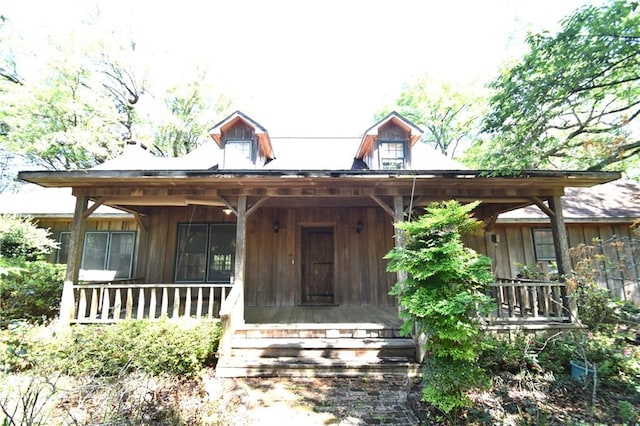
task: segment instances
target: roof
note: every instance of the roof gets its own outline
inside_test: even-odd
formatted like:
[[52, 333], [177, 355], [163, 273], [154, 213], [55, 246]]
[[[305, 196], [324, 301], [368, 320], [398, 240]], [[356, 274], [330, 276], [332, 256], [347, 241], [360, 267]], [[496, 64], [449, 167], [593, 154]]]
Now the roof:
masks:
[[[563, 200], [563, 214], [566, 222], [613, 221], [631, 221], [640, 218], [640, 182], [632, 180], [623, 179], [601, 184], [588, 188], [578, 188], [574, 187], [566, 188]], [[521, 222], [548, 222], [549, 218], [535, 204], [527, 207], [501, 214], [498, 220], [499, 223]]]
[[[12, 214], [25, 216], [44, 217], [57, 217], [72, 218], [74, 213], [76, 199], [72, 194], [71, 188], [44, 188], [40, 186], [32, 184], [26, 184], [21, 187], [20, 193], [4, 193], [0, 194], [0, 214]], [[133, 217], [130, 213], [126, 213], [120, 210], [104, 205], [100, 205], [92, 215], [100, 217]]]

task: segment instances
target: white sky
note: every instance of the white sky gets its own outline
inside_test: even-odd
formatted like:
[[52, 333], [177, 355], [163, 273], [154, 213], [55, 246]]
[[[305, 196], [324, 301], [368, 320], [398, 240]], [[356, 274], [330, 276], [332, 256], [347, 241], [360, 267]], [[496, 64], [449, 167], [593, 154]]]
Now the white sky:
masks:
[[0, 6], [0, 14], [6, 15], [25, 39], [60, 32], [67, 32], [98, 6], [104, 24], [120, 31], [130, 31], [138, 46], [148, 54], [150, 78], [177, 81], [184, 72], [200, 64], [208, 66], [208, 75], [216, 89], [234, 101], [234, 105], [267, 128], [272, 136], [312, 136], [316, 135], [357, 136], [373, 124], [372, 114], [397, 96], [403, 84], [424, 73], [465, 85], [483, 84], [496, 75], [501, 65], [522, 51], [522, 41], [528, 30], [557, 29], [557, 21], [587, 0], [460, 0], [456, 1], [408, 0], [393, 1], [365, 0], [313, 0], [181, 1], [99, 0], [95, 3], [78, 0], [14, 0]]

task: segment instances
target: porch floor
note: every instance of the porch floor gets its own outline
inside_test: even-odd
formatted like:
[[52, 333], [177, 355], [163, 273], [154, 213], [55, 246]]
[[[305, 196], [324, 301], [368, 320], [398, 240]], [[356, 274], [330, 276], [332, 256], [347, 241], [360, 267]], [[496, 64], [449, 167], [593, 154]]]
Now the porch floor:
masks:
[[320, 326], [328, 324], [374, 324], [388, 328], [399, 328], [402, 322], [398, 317], [398, 307], [360, 306], [296, 306], [294, 307], [245, 307], [245, 324], [316, 324]]

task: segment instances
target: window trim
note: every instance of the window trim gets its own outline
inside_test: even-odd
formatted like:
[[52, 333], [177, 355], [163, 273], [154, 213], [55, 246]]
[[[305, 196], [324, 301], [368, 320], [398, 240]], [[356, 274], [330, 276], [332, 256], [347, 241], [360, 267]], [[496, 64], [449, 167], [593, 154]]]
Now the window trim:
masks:
[[[231, 276], [229, 281], [216, 281], [210, 279], [211, 245], [210, 246], [211, 238], [212, 228], [219, 227], [234, 227], [234, 237], [237, 231], [237, 224], [234, 222], [201, 222], [193, 223], [183, 222], [177, 224], [176, 241], [174, 264], [174, 273], [173, 275], [175, 283], [201, 283], [224, 284], [233, 283], [233, 279], [235, 264], [235, 249], [232, 254], [231, 271]], [[179, 269], [178, 262], [180, 254], [180, 228], [184, 226], [190, 227], [193, 226], [201, 226], [206, 225], [205, 267], [203, 280], [179, 280], [178, 277]], [[233, 240], [235, 244], [235, 238]]]
[[[536, 227], [531, 229], [532, 239], [536, 261], [556, 261], [555, 251], [553, 238], [553, 234], [551, 228], [543, 227]], [[551, 243], [539, 242], [537, 238], [537, 233], [541, 231], [548, 232], [551, 237]], [[550, 245], [553, 249], [553, 256], [544, 256], [540, 254], [540, 246], [549, 247]]]

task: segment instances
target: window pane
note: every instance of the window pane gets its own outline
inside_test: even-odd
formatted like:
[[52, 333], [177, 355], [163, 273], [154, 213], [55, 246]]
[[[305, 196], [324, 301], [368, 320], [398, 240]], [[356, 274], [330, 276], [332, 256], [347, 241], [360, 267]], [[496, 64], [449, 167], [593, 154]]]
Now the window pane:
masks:
[[405, 156], [404, 143], [400, 142], [380, 142], [379, 149], [380, 165], [382, 169], [400, 169], [404, 168], [405, 162]]
[[108, 270], [117, 270], [116, 278], [130, 278], [134, 247], [134, 233], [130, 232], [115, 232], [111, 234], [110, 248], [109, 253]]
[[535, 247], [536, 257], [537, 260], [555, 260], [555, 251], [553, 243], [553, 238], [552, 233], [550, 229], [533, 229], [533, 238]]
[[207, 281], [212, 282], [229, 283], [233, 274], [235, 259], [235, 246], [236, 226], [228, 224], [212, 224], [210, 227], [209, 250], [209, 265]]
[[82, 269], [91, 270], [104, 270], [105, 268], [107, 256], [107, 247], [109, 236], [109, 232], [87, 232], [85, 235], [84, 249], [82, 263]]
[[66, 264], [68, 261], [68, 255], [70, 236], [70, 232], [61, 232], [59, 236], [59, 246], [57, 256], [57, 263]]
[[203, 282], [205, 278], [206, 261], [207, 251], [207, 225], [180, 224], [179, 227], [176, 260], [176, 281], [188, 281]]
[[249, 167], [253, 166], [252, 140], [230, 140], [225, 143], [225, 168], [235, 167], [238, 168], [245, 167]]

